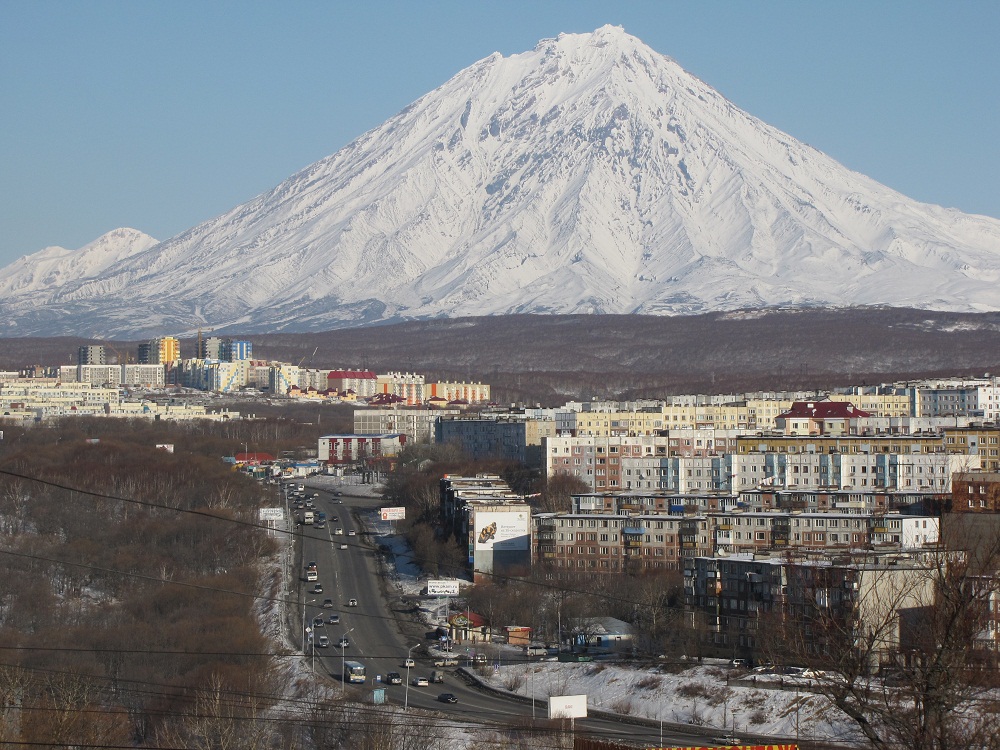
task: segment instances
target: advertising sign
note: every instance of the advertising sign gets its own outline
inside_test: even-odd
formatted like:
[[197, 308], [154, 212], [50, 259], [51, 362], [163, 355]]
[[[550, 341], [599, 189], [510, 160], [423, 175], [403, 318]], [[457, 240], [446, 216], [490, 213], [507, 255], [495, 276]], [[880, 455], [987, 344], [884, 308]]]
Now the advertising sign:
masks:
[[529, 549], [530, 536], [529, 531], [529, 517], [527, 512], [505, 512], [488, 511], [475, 513], [475, 547], [476, 551], [495, 550], [508, 550], [525, 551]]
[[459, 582], [456, 580], [447, 580], [433, 579], [427, 581], [427, 594], [430, 596], [459, 596]]
[[284, 508], [259, 508], [259, 521], [282, 521], [284, 518]]
[[587, 695], [564, 695], [562, 696], [550, 696], [548, 703], [548, 719], [579, 718], [585, 718], [587, 715]]
[[794, 743], [786, 744], [752, 744], [734, 745], [714, 743], [710, 745], [687, 746], [681, 747], [666, 747], [656, 748], [653, 750], [798, 750], [798, 745]]
[[386, 521], [405, 520], [405, 507], [382, 507], [380, 511], [381, 520]]

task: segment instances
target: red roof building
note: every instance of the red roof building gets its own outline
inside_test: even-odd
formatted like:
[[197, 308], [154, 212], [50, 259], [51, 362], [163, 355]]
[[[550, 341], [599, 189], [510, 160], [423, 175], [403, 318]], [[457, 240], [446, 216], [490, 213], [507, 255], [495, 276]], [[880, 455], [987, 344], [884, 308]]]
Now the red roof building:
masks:
[[776, 430], [791, 435], [829, 435], [850, 434], [850, 420], [870, 417], [872, 413], [859, 409], [849, 402], [822, 401], [794, 402], [790, 409], [775, 418]]

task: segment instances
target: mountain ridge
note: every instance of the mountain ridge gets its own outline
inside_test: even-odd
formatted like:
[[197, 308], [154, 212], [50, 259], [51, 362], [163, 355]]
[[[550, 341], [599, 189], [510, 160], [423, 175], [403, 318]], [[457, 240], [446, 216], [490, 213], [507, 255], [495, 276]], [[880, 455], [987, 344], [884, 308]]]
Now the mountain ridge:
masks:
[[0, 302], [10, 332], [99, 334], [187, 332], [200, 326], [223, 330], [316, 330], [405, 319], [524, 313], [685, 314], [756, 307], [886, 305], [977, 311], [1000, 309], [1000, 222], [910, 200], [749, 115], [682, 68], [616, 27], [603, 27], [592, 34], [563, 34], [509, 58], [495, 53], [468, 67], [379, 126], [249, 202], [87, 277], [28, 294], [5, 294]]

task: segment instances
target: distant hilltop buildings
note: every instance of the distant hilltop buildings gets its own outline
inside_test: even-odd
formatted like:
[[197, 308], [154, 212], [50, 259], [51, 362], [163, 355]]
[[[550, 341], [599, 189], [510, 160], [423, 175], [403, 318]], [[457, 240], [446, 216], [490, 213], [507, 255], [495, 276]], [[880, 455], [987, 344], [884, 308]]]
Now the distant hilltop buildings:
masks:
[[[0, 373], [0, 384], [11, 397], [1, 417], [36, 421], [56, 416], [83, 414], [119, 415], [130, 400], [121, 396], [121, 390], [155, 390], [176, 387], [219, 393], [246, 392], [298, 399], [311, 399], [367, 404], [387, 408], [412, 407], [453, 411], [489, 404], [491, 393], [489, 384], [456, 382], [427, 382], [425, 375], [405, 372], [376, 373], [371, 371], [336, 368], [306, 368], [290, 363], [254, 359], [252, 341], [217, 337], [198, 337], [196, 358], [183, 358], [179, 339], [167, 336], [140, 343], [134, 353], [102, 345], [80, 346], [77, 352], [77, 364], [48, 368], [34, 367], [18, 372]], [[160, 413], [151, 406], [147, 413]]]

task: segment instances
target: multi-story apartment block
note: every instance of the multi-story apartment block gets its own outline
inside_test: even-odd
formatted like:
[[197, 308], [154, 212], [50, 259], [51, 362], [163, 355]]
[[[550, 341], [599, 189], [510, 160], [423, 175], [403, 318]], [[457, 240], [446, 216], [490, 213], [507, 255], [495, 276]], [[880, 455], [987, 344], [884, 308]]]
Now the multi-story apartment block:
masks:
[[[1000, 424], [947, 428], [943, 428], [943, 436], [944, 448], [948, 453], [978, 457], [978, 468], [984, 471], [1000, 471]], [[958, 469], [959, 471], [975, 469], [972, 465]]]
[[122, 373], [121, 380], [122, 385], [131, 386], [138, 386], [146, 388], [159, 388], [165, 386], [165, 368], [161, 365], [121, 364]]
[[775, 420], [775, 430], [786, 435], [840, 435], [849, 434], [851, 419], [868, 418], [872, 414], [856, 408], [849, 402], [827, 401], [804, 401], [793, 403], [790, 409], [779, 415]]
[[297, 385], [300, 390], [312, 389], [321, 392], [329, 391], [329, 377], [330, 371], [327, 369], [314, 369], [300, 368], [298, 372], [298, 378]]
[[297, 386], [299, 377], [299, 367], [286, 363], [273, 363], [268, 366], [268, 372], [266, 384], [269, 391], [274, 394], [279, 395], [286, 395], [293, 385]]
[[956, 474], [953, 480], [951, 500], [951, 512], [956, 513], [1000, 513], [1000, 473], [993, 471], [965, 472]]
[[400, 433], [405, 434], [410, 442], [429, 443], [434, 442], [435, 421], [440, 417], [461, 414], [460, 409], [422, 409], [399, 406], [382, 408], [360, 408], [355, 410], [353, 415], [354, 433], [361, 434], [377, 434]]
[[222, 359], [231, 362], [238, 362], [252, 359], [252, 353], [253, 351], [252, 342], [245, 340], [225, 339], [222, 352]]
[[172, 364], [181, 360], [179, 340], [174, 337], [163, 337], [161, 338], [153, 339], [146, 343], [140, 344], [138, 350], [138, 363], [143, 364]]
[[212, 336], [199, 340], [196, 358], [204, 360], [213, 360], [220, 361], [224, 359], [223, 353], [224, 349], [224, 338]]
[[442, 399], [447, 402], [462, 401], [472, 404], [485, 404], [491, 401], [491, 390], [490, 385], [481, 383], [447, 382], [426, 383], [424, 390], [426, 399], [435, 398]]
[[343, 393], [351, 391], [359, 398], [369, 398], [377, 394], [377, 377], [374, 372], [363, 370], [335, 370], [327, 373], [327, 389]]
[[455, 416], [443, 416], [435, 422], [435, 443], [456, 443], [472, 459], [497, 459], [521, 463], [538, 468], [542, 465], [542, 440], [554, 436], [555, 424], [552, 420], [527, 419], [523, 415], [507, 414], [481, 417]]
[[916, 415], [911, 392], [904, 388], [893, 386], [856, 386], [832, 393], [828, 397], [830, 401], [850, 402], [859, 410], [866, 412], [875, 417], [888, 418], [904, 418]]
[[107, 364], [105, 347], [102, 345], [89, 345], [79, 347], [78, 352], [78, 365], [103, 365]]
[[638, 573], [680, 569], [682, 557], [712, 554], [712, 539], [707, 518], [702, 516], [673, 516], [661, 514], [644, 515], [641, 511], [628, 515], [605, 513], [557, 514], [539, 514], [533, 518], [535, 546], [533, 558], [535, 562], [558, 573], [593, 575], [597, 573]]
[[777, 648], [786, 637], [785, 627], [806, 639], [806, 648], [821, 654], [828, 645], [822, 641], [824, 630], [806, 627], [811, 619], [820, 616], [829, 621], [842, 621], [844, 629], [852, 623], [862, 632], [877, 633], [879, 639], [873, 643], [873, 670], [900, 648], [903, 637], [902, 612], [932, 605], [934, 598], [934, 551], [901, 554], [897, 551], [848, 553], [823, 551], [807, 554], [770, 556], [742, 553], [719, 557], [699, 557], [685, 560], [684, 575], [685, 604], [693, 630], [722, 653], [753, 658], [762, 644]]
[[480, 475], [475, 477], [461, 477], [445, 476], [440, 483], [440, 504], [443, 523], [452, 529], [459, 543], [467, 548], [469, 565], [475, 582], [493, 575], [522, 576], [529, 574], [531, 564], [532, 548], [531, 508], [496, 475]]
[[76, 382], [83, 383], [90, 385], [98, 385], [117, 386], [121, 384], [122, 374], [122, 367], [119, 365], [78, 365]]
[[390, 394], [400, 397], [409, 406], [421, 405], [425, 400], [425, 377], [421, 375], [398, 372], [392, 372], [377, 376], [376, 389], [377, 393]]

